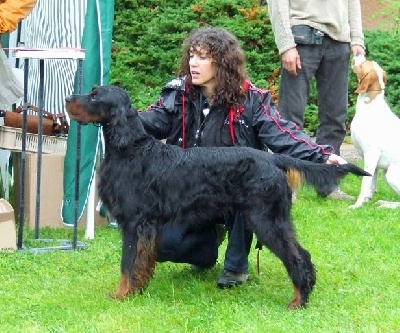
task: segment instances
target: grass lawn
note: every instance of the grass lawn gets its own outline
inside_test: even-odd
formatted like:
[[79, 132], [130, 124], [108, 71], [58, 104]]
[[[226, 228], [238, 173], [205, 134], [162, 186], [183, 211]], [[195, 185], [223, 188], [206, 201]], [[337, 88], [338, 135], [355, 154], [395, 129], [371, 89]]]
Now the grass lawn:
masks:
[[[367, 204], [358, 210], [349, 210], [348, 203], [319, 199], [311, 189], [303, 188], [292, 210], [298, 235], [302, 245], [310, 251], [317, 269], [317, 283], [307, 308], [290, 312], [286, 310], [287, 303], [291, 300], [293, 289], [281, 262], [265, 248], [260, 253], [260, 275], [257, 271], [257, 251], [253, 249], [250, 255], [251, 280], [243, 286], [227, 290], [216, 289], [216, 280], [221, 271], [226, 242], [221, 246], [219, 261], [215, 268], [203, 273], [193, 273], [188, 265], [165, 263], [158, 265], [153, 279], [142, 295], [133, 296], [122, 302], [106, 298], [108, 293], [114, 292], [119, 281], [120, 239], [118, 230], [105, 227], [96, 229], [95, 239], [90, 241], [87, 249], [69, 252], [56, 251], [36, 254], [21, 252], [0, 254], [0, 332], [174, 332], [383, 332], [400, 332], [400, 302], [399, 251], [400, 231], [399, 210], [383, 210], [374, 208], [373, 204]], [[70, 229], [42, 229], [41, 238], [70, 238], [72, 233]], [[349, 175], [340, 187], [348, 193], [357, 196], [361, 180]], [[376, 199], [396, 199], [395, 195], [381, 180]], [[84, 239], [81, 231], [78, 239]]]

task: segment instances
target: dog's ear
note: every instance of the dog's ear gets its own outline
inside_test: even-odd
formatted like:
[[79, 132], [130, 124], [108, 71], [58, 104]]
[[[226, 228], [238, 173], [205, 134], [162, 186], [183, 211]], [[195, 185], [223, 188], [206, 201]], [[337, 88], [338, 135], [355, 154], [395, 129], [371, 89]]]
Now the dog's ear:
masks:
[[386, 71], [382, 70], [383, 81], [386, 86], [387, 83], [387, 75]]
[[368, 91], [369, 86], [371, 85], [370, 78], [369, 79], [370, 74], [366, 74], [359, 83], [359, 84], [356, 90], [355, 91], [356, 94], [364, 93]]
[[130, 142], [129, 139], [131, 136], [130, 131], [134, 130], [128, 124], [127, 114], [131, 107], [130, 105], [120, 105], [117, 107], [113, 107], [112, 109], [111, 126], [110, 138], [112, 145], [118, 149], [122, 150], [126, 148]]
[[356, 94], [361, 94], [359, 93], [365, 92], [369, 85], [365, 86], [362, 78], [364, 78], [363, 68], [362, 65], [355, 65], [354, 62], [354, 58], [353, 60], [353, 64], [352, 69], [353, 71], [356, 75], [359, 82], [357, 89], [355, 91]]

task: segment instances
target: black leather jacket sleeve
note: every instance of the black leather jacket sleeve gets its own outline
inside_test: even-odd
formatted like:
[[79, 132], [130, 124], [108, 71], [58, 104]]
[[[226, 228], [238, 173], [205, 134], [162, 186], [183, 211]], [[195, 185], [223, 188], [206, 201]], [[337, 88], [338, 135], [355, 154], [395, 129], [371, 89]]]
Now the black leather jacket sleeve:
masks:
[[149, 106], [145, 112], [139, 112], [139, 116], [144, 127], [147, 133], [152, 136], [158, 139], [165, 139], [170, 136], [175, 117], [179, 116], [177, 111], [175, 102], [177, 91], [168, 89], [162, 92], [157, 103]]
[[315, 162], [324, 163], [333, 151], [331, 146], [324, 146], [318, 145], [306, 134], [298, 129], [297, 125], [290, 121], [282, 119], [278, 111], [273, 102], [271, 94], [268, 92], [257, 89], [251, 91], [249, 101], [252, 100], [253, 110], [252, 125], [257, 135], [257, 139], [270, 149], [274, 153], [286, 154], [294, 157]]

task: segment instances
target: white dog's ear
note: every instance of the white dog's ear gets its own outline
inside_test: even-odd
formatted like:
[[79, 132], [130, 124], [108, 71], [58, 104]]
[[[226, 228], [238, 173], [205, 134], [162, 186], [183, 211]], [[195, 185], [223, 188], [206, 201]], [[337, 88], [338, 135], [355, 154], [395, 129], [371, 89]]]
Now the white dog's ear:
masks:
[[356, 74], [359, 82], [357, 89], [355, 91], [356, 94], [365, 93], [368, 89], [371, 84], [371, 80], [370, 73], [365, 71], [362, 65], [356, 65], [352, 67], [355, 74]]

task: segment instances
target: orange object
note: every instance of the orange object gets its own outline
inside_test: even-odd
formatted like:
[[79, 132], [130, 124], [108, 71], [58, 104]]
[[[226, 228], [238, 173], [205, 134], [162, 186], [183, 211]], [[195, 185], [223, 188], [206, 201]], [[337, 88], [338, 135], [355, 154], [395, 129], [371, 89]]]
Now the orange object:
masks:
[[0, 0], [0, 33], [9, 33], [13, 31], [17, 28], [18, 23], [27, 16], [28, 16], [36, 4], [38, 0]]
[[[23, 116], [21, 113], [9, 111], [4, 111], [4, 125], [7, 126], [17, 128], [22, 128], [23, 120]], [[39, 118], [35, 115], [27, 115], [27, 132], [29, 133], [38, 134]], [[43, 117], [42, 125], [43, 129], [42, 134], [47, 135], [52, 135], [53, 131], [53, 121], [47, 118]]]

